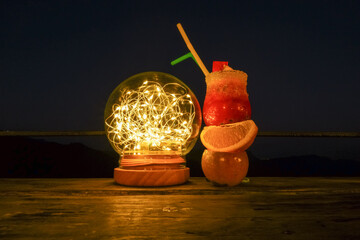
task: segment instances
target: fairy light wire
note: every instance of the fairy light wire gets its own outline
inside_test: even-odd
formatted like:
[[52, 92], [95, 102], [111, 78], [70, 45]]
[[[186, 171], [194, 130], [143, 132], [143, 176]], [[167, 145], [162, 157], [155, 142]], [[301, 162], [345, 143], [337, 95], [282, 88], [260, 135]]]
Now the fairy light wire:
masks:
[[187, 89], [179, 84], [175, 83], [169, 83], [162, 86], [158, 82], [150, 81], [144, 81], [142, 85], [137, 89], [123, 89], [120, 95], [119, 101], [112, 106], [112, 112], [110, 116], [106, 118], [105, 122], [107, 129], [107, 137], [119, 154], [130, 153], [138, 153], [152, 151], [170, 151], [181, 152], [185, 146], [192, 133], [193, 129], [192, 124], [195, 117], [195, 106]]

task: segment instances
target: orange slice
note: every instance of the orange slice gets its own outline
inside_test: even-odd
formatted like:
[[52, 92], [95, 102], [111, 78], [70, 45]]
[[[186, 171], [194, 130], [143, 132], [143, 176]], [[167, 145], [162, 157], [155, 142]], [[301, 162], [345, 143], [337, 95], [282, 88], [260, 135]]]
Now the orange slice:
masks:
[[258, 129], [254, 121], [250, 120], [249, 120], [239, 122], [235, 123], [216, 126], [206, 126], [202, 131], [200, 137], [203, 144], [206, 148], [212, 151], [219, 152], [237, 152], [244, 151], [250, 147], [254, 140], [257, 134]]

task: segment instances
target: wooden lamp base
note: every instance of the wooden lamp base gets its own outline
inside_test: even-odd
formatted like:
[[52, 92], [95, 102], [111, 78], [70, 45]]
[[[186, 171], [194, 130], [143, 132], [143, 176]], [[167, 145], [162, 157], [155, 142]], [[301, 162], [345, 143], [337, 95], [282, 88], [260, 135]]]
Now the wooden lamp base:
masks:
[[137, 186], [142, 187], [146, 186], [151, 187], [166, 186], [177, 185], [182, 184], [188, 181], [190, 174], [188, 166], [183, 168], [167, 169], [150, 170], [144, 169], [140, 170], [117, 168], [114, 169], [114, 180], [119, 184], [129, 186]]

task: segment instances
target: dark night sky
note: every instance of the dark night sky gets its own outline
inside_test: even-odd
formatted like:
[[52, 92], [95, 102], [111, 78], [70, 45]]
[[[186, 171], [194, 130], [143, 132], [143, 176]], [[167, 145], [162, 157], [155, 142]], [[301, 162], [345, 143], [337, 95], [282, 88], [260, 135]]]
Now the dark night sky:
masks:
[[[360, 1], [210, 1], [34, 1], [0, 1], [0, 130], [103, 130], [103, 113], [108, 96], [119, 83], [134, 74], [147, 71], [160, 71], [169, 73], [179, 78], [191, 88], [202, 106], [206, 88], [202, 72], [191, 59], [174, 66], [169, 63], [189, 51], [176, 28], [176, 23], [181, 22], [191, 41], [209, 71], [213, 60], [228, 60], [231, 67], [248, 72], [248, 87], [254, 120], [262, 131], [360, 131], [360, 18]], [[359, 139], [262, 139], [258, 138], [251, 150], [261, 156], [304, 153], [311, 153], [344, 157], [360, 158]]]

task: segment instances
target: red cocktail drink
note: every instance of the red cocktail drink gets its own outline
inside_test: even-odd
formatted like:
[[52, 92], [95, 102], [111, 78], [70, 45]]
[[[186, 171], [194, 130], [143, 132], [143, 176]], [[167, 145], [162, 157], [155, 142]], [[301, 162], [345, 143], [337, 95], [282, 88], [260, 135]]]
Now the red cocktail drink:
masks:
[[227, 66], [221, 71], [213, 72], [207, 75], [206, 80], [207, 87], [205, 101], [204, 100], [203, 113], [204, 121], [207, 126], [212, 125], [219, 125], [233, 123], [251, 119], [251, 109], [247, 91], [246, 89], [247, 83], [247, 75], [245, 72], [234, 70]]

